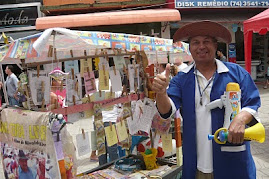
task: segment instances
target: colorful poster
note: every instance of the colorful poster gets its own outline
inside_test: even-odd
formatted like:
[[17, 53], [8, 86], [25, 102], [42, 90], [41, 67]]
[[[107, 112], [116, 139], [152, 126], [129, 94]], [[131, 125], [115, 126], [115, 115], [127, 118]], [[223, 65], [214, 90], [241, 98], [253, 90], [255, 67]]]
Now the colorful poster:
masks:
[[49, 119], [49, 113], [41, 112], [36, 112], [16, 109], [12, 109], [6, 108], [1, 113], [1, 120], [0, 135], [1, 149], [3, 160], [3, 167], [5, 175], [9, 178], [20, 178], [35, 179], [37, 178], [60, 179], [60, 174], [58, 164], [56, 157], [52, 135], [50, 131], [47, 127]]

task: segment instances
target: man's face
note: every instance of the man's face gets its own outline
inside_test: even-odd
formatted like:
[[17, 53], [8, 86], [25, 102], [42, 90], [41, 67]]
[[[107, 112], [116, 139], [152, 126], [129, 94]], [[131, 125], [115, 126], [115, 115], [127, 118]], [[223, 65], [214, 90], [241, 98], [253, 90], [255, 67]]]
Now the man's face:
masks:
[[204, 36], [197, 36], [190, 39], [190, 51], [194, 60], [197, 62], [204, 62], [212, 60], [215, 58], [216, 51], [217, 47], [217, 43], [216, 42], [212, 37]]
[[19, 164], [21, 168], [23, 171], [23, 172], [27, 172], [28, 171], [27, 160], [28, 159], [19, 159]]
[[8, 67], [6, 67], [5, 72], [7, 74], [9, 74], [10, 70]]

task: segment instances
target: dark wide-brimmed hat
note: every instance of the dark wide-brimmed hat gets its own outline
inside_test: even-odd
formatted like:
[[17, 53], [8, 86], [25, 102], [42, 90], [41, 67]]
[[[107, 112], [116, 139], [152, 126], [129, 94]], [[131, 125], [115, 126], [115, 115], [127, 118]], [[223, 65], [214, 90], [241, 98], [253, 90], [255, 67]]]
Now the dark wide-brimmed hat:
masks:
[[19, 150], [19, 155], [18, 153], [19, 159], [27, 159], [27, 158], [23, 150]]
[[216, 38], [217, 41], [226, 43], [230, 43], [232, 39], [231, 35], [228, 29], [223, 26], [222, 25], [215, 22], [209, 21], [208, 20], [206, 21], [196, 22], [188, 24], [184, 26], [177, 30], [173, 37], [174, 42], [181, 41], [186, 41], [190, 39], [191, 37], [200, 36], [210, 36]]

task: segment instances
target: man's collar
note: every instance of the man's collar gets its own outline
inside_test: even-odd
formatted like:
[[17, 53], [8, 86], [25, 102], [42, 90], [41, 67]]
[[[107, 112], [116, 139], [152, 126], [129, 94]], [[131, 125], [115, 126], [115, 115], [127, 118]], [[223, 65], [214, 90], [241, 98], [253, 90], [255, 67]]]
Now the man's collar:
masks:
[[[217, 67], [217, 72], [220, 73], [228, 72], [229, 70], [224, 63], [217, 59], [215, 59]], [[194, 65], [195, 67], [195, 62], [192, 63], [192, 64], [182, 70], [182, 72], [187, 73], [193, 68]]]

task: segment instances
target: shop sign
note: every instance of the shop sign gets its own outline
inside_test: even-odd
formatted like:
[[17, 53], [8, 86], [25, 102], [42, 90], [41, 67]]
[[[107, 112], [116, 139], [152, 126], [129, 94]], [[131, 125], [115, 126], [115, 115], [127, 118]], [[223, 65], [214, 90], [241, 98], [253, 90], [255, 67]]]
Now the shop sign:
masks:
[[266, 7], [266, 9], [269, 5], [269, 0], [225, 0], [227, 1], [223, 0], [175, 0], [175, 8], [229, 8], [244, 7], [249, 8], [254, 7], [252, 8], [262, 7]]
[[1, 32], [10, 31], [27, 30], [31, 29], [35, 29], [35, 22], [38, 17], [40, 17], [40, 3], [26, 3], [22, 4], [18, 4], [2, 5], [0, 7], [0, 30]]

